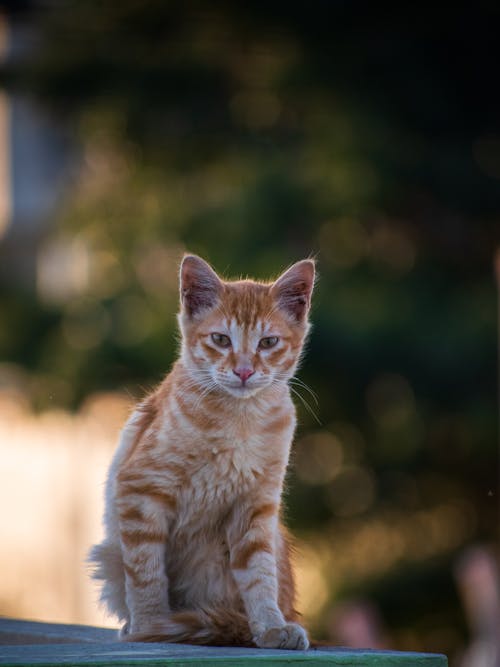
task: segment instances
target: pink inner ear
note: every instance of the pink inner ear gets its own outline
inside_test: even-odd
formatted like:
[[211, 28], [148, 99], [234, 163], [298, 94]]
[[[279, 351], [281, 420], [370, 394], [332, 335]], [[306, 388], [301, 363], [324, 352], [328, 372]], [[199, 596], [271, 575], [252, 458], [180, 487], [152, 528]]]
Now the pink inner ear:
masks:
[[182, 304], [190, 316], [194, 315], [199, 312], [213, 307], [217, 302], [222, 289], [222, 285], [217, 275], [209, 265], [203, 260], [196, 256], [186, 256], [182, 262], [180, 274], [180, 286], [181, 300]]
[[272, 290], [281, 308], [287, 312], [290, 316], [297, 321], [303, 320], [306, 316], [309, 309], [315, 273], [313, 260], [304, 260], [295, 264], [282, 275], [273, 285]]
[[306, 314], [309, 308], [309, 293], [310, 293], [304, 283], [296, 283], [280, 290], [278, 301], [281, 307], [285, 310], [297, 320], [302, 320]]

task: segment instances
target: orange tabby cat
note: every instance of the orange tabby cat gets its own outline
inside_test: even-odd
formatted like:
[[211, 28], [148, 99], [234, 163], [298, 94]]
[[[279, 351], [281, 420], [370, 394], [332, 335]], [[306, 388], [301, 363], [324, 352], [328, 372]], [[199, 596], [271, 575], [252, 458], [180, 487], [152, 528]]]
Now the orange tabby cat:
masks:
[[183, 258], [180, 274], [181, 309], [178, 318], [183, 340], [180, 357], [159, 387], [139, 405], [123, 429], [120, 443], [110, 468], [106, 492], [105, 540], [93, 548], [90, 558], [96, 565], [94, 577], [103, 580], [101, 600], [124, 622], [120, 635], [126, 641], [160, 641], [298, 649], [308, 649], [307, 633], [297, 622], [288, 538], [280, 519], [280, 501], [296, 419], [287, 383], [296, 370], [309, 325], [307, 319], [314, 280], [314, 262], [306, 259], [295, 264], [271, 285], [245, 280], [225, 283], [202, 258], [190, 255]]

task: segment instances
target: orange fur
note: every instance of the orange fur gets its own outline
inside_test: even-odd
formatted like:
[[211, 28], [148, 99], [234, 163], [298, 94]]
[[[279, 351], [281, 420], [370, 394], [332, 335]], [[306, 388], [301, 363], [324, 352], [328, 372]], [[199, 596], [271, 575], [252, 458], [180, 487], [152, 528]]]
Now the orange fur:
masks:
[[281, 495], [296, 419], [287, 383], [295, 371], [309, 327], [307, 318], [314, 279], [314, 263], [308, 259], [294, 265], [272, 284], [250, 281], [224, 282], [201, 258], [186, 255], [181, 266], [179, 323], [182, 335], [181, 356], [160, 386], [139, 405], [123, 429], [120, 443], [110, 468], [106, 492], [105, 541], [94, 547], [89, 558], [95, 565], [94, 577], [103, 581], [101, 599], [124, 623], [122, 638], [129, 641], [179, 641], [204, 644], [226, 644], [303, 649], [308, 647], [307, 633], [296, 621], [290, 541], [280, 518]]

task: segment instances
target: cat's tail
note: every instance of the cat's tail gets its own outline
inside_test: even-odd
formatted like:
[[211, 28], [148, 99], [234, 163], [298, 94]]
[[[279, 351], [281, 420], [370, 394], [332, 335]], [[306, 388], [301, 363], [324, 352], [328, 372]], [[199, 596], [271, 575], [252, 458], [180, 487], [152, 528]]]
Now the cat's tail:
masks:
[[255, 647], [247, 620], [243, 613], [222, 608], [212, 608], [175, 612], [165, 619], [152, 625], [148, 632], [127, 633], [122, 631], [121, 640], [131, 642], [161, 642], [184, 643], [201, 645], [226, 646]]

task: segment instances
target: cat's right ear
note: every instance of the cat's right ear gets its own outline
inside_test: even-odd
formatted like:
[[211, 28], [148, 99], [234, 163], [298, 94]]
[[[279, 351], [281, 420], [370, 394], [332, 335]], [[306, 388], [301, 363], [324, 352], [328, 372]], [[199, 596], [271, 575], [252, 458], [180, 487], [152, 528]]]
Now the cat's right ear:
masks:
[[185, 255], [182, 261], [180, 269], [180, 294], [181, 304], [186, 313], [191, 317], [216, 305], [222, 291], [223, 287], [222, 283], [217, 275], [207, 262], [195, 255]]
[[272, 285], [271, 292], [275, 297], [280, 307], [296, 322], [303, 322], [307, 317], [311, 301], [311, 295], [313, 290], [315, 278], [315, 262], [311, 259], [305, 259], [294, 264]]

